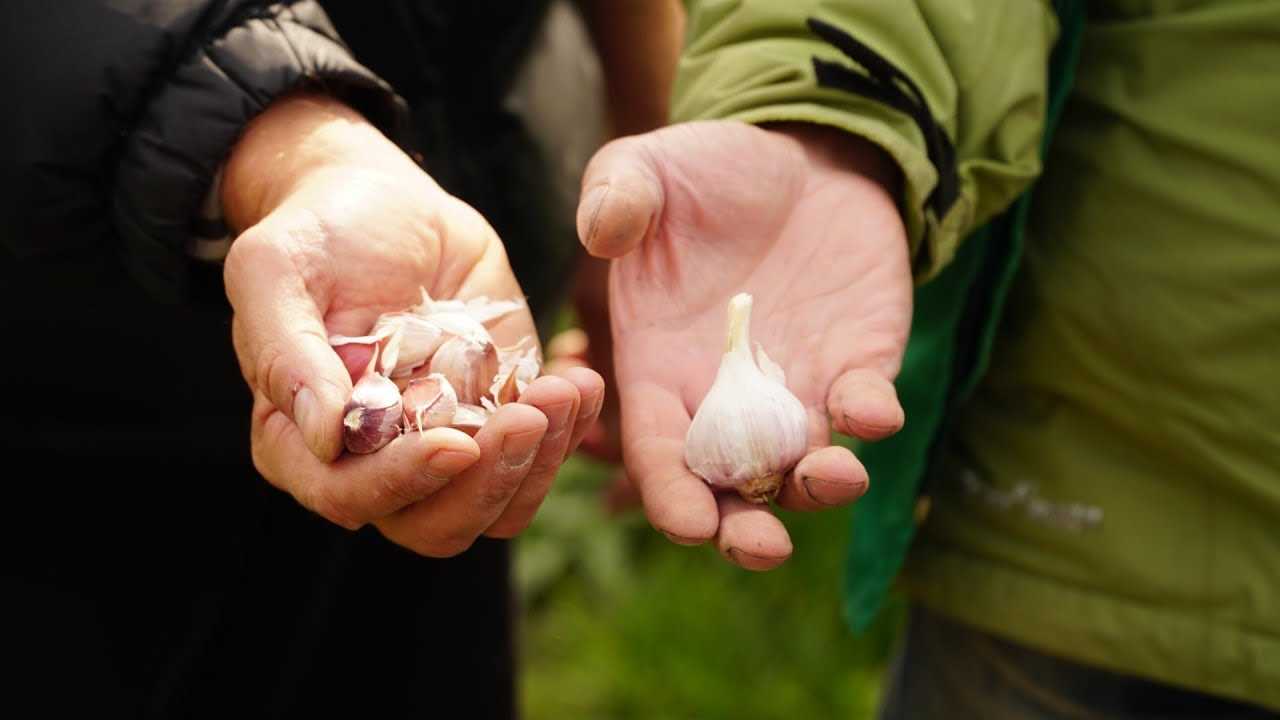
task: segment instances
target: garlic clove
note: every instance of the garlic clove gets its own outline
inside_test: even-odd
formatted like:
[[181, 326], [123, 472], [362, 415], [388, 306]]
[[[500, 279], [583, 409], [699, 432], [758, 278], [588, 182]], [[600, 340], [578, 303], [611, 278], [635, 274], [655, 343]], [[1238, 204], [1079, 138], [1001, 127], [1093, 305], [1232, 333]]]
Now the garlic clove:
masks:
[[[498, 406], [517, 401], [521, 393], [515, 367], [511, 367], [504, 375], [501, 371], [496, 377], [490, 392]], [[481, 398], [485, 401], [489, 398]]]
[[459, 402], [475, 405], [489, 388], [500, 367], [497, 352], [492, 342], [487, 340], [486, 332], [486, 340], [478, 340], [460, 336], [452, 338], [441, 345], [431, 359], [429, 366], [430, 372], [442, 374], [456, 391]]
[[436, 427], [446, 427], [452, 423], [458, 406], [457, 395], [450, 383], [443, 375], [436, 373], [409, 382], [402, 395], [403, 412], [405, 426], [420, 431]]
[[401, 314], [391, 319], [382, 319], [380, 323], [395, 322], [400, 326], [401, 338], [397, 361], [389, 376], [400, 377], [411, 373], [417, 368], [425, 365], [431, 356], [448, 337], [444, 329], [427, 319], [409, 314]]
[[476, 405], [460, 403], [450, 426], [468, 434], [474, 436], [489, 418], [490, 411], [484, 407]]
[[712, 386], [697, 409], [686, 436], [685, 461], [690, 470], [716, 488], [732, 488], [752, 503], [766, 503], [773, 499], [781, 485], [783, 478], [803, 456], [807, 448], [807, 414], [803, 405], [786, 387], [784, 372], [758, 345], [756, 358], [750, 352], [749, 326], [752, 297], [743, 292], [730, 300], [727, 346]]
[[366, 373], [356, 384], [344, 411], [344, 445], [350, 452], [362, 454], [372, 453], [384, 446], [400, 434], [402, 407], [400, 390], [390, 380], [377, 372]]
[[533, 343], [531, 338], [526, 338], [512, 348], [499, 349], [500, 365], [499, 370], [490, 388], [489, 392], [499, 405], [516, 401], [532, 381], [537, 378], [541, 370], [537, 346]]
[[453, 336], [466, 338], [475, 342], [485, 341], [493, 342], [485, 326], [464, 312], [436, 312], [425, 320], [434, 324], [442, 329], [446, 333]]

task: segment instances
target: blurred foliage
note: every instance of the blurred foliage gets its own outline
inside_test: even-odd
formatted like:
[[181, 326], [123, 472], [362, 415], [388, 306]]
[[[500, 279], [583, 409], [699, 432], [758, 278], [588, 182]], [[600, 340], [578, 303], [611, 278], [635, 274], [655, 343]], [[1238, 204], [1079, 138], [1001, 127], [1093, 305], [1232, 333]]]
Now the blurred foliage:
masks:
[[650, 528], [637, 510], [616, 518], [606, 514], [601, 496], [611, 468], [576, 456], [566, 465], [531, 529], [516, 543], [516, 571], [524, 609], [520, 673], [525, 717], [535, 720], [558, 718], [625, 720], [631, 718], [788, 719], [809, 717], [858, 719], [874, 717], [881, 675], [903, 615], [900, 604], [894, 604], [880, 623], [864, 636], [853, 636], [840, 616], [840, 588], [849, 523], [848, 511], [783, 515], [796, 547], [792, 559], [775, 571], [761, 574], [740, 570], [721, 560], [710, 546], [691, 548], [675, 546]]

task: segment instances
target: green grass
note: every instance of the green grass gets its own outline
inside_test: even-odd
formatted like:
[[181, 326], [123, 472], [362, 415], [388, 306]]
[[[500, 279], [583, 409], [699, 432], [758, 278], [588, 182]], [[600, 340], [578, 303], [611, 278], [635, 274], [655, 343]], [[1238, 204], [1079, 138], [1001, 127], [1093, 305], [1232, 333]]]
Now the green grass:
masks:
[[574, 457], [566, 467], [530, 531], [517, 542], [517, 577], [524, 606], [520, 672], [524, 715], [531, 720], [553, 719], [706, 718], [788, 719], [808, 717], [857, 719], [873, 717], [882, 670], [902, 616], [897, 605], [867, 636], [853, 637], [840, 616], [840, 585], [848, 527], [848, 511], [784, 515], [796, 548], [792, 559], [775, 571], [759, 574], [736, 569], [720, 559], [710, 547], [679, 548], [649, 528], [638, 512], [619, 518], [607, 517], [598, 498], [608, 468]]

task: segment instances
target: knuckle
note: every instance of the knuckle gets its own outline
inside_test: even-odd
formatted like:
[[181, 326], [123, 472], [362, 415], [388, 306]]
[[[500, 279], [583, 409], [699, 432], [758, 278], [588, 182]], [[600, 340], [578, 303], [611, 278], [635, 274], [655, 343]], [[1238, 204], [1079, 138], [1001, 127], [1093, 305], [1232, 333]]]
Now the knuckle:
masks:
[[520, 486], [524, 473], [514, 471], [495, 473], [488, 478], [488, 482], [481, 488], [478, 501], [481, 508], [488, 509], [505, 505]]
[[533, 517], [532, 513], [521, 513], [518, 518], [504, 518], [495, 523], [484, 535], [497, 539], [511, 539], [523, 533], [532, 523]]
[[312, 490], [307, 493], [303, 503], [314, 512], [330, 522], [350, 530], [358, 530], [364, 523], [359, 521], [349, 504], [337, 496], [334, 490], [326, 484], [317, 483], [311, 486]]
[[421, 493], [417, 491], [419, 486], [415, 475], [394, 472], [385, 474], [379, 482], [380, 495], [389, 500], [397, 509], [408, 505], [420, 499]]
[[291, 397], [294, 390], [285, 350], [276, 343], [270, 343], [263, 346], [258, 355], [254, 370], [256, 382], [265, 389], [273, 402], [283, 412], [291, 409]]
[[438, 558], [447, 558], [459, 555], [467, 551], [474, 544], [475, 538], [473, 534], [457, 531], [451, 531], [440, 535], [428, 533], [418, 537], [417, 548], [418, 552], [424, 556]]
[[233, 306], [238, 295], [235, 291], [240, 285], [240, 279], [257, 267], [275, 251], [275, 247], [265, 232], [257, 228], [251, 228], [239, 235], [231, 245], [224, 261], [224, 279], [232, 297]]

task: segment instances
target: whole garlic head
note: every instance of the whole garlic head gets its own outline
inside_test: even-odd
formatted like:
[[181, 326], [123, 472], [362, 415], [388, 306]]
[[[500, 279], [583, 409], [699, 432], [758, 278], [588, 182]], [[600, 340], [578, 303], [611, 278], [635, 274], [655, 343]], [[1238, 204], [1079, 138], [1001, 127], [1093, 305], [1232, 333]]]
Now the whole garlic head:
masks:
[[685, 461], [690, 470], [716, 488], [734, 488], [751, 503], [768, 503], [777, 493], [784, 477], [804, 455], [807, 447], [807, 415], [803, 404], [786, 388], [783, 370], [770, 360], [758, 343], [756, 358], [750, 351], [749, 327], [752, 296], [742, 292], [730, 300], [728, 316], [728, 345], [711, 388], [698, 407], [686, 436]]

